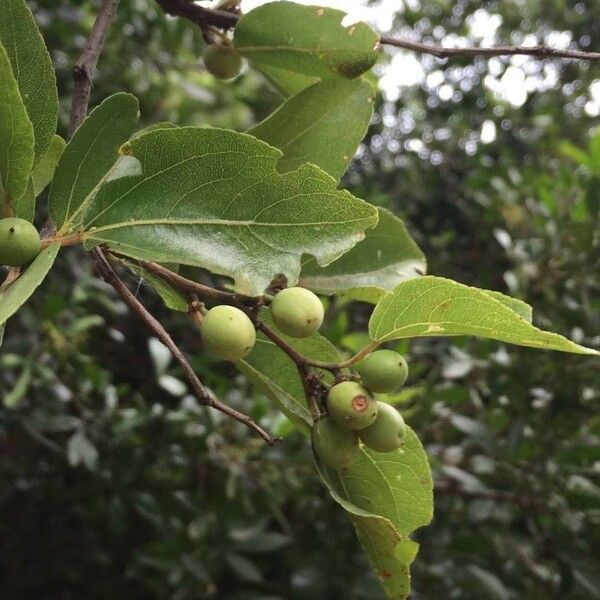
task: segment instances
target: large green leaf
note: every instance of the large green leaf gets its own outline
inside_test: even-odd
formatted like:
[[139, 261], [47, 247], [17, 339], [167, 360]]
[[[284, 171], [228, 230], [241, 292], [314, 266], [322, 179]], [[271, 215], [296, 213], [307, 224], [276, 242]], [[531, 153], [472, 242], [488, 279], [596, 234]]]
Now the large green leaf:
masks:
[[301, 282], [303, 286], [327, 294], [343, 294], [348, 297], [375, 303], [389, 290], [401, 282], [425, 274], [427, 266], [425, 256], [411, 237], [402, 221], [386, 209], [379, 208], [379, 222], [375, 228], [367, 232], [366, 238], [338, 260], [323, 268], [319, 267], [313, 259], [306, 259], [302, 267]]
[[290, 171], [307, 162], [316, 164], [337, 180], [342, 176], [353, 157], [359, 144], [365, 135], [372, 116], [375, 91], [369, 83], [362, 79], [349, 80], [341, 78], [335, 78], [318, 82], [288, 100], [275, 112], [254, 128], [249, 133], [280, 149], [284, 153], [277, 166], [280, 172]]
[[35, 216], [36, 200], [34, 189], [34, 184], [31, 175], [28, 179], [27, 187], [25, 193], [17, 200], [12, 202], [13, 216], [32, 222], [33, 222]]
[[289, 71], [319, 78], [327, 78], [337, 74], [351, 79], [357, 77], [372, 67], [377, 58], [378, 35], [363, 22], [344, 27], [340, 24], [346, 13], [335, 9], [301, 5], [290, 2], [271, 2], [253, 10], [242, 17], [235, 28], [234, 43], [237, 51], [258, 66], [273, 67], [282, 71]]
[[40, 254], [20, 277], [0, 293], [0, 326], [22, 306], [35, 291], [42, 282], [53, 265], [60, 248], [59, 244], [55, 244], [50, 246], [42, 252]]
[[284, 275], [291, 285], [298, 279], [302, 254], [312, 254], [323, 265], [337, 258], [364, 237], [364, 230], [377, 224], [377, 212], [374, 207], [335, 187], [335, 181], [316, 166], [306, 165], [282, 175], [275, 170], [282, 152], [248, 135], [226, 130], [189, 127], [154, 131], [130, 141], [121, 151], [139, 160], [142, 175], [121, 178], [104, 184], [86, 214], [84, 235], [87, 248], [99, 243], [107, 243], [118, 252], [137, 259], [197, 266], [234, 278], [238, 290], [251, 294], [261, 294], [276, 275]]
[[54, 135], [49, 146], [33, 170], [31, 175], [32, 179], [34, 196], [37, 197], [46, 187], [52, 180], [61, 156], [65, 148], [65, 142], [63, 138], [58, 135]]
[[0, 41], [6, 49], [28, 115], [33, 127], [35, 138], [34, 164], [36, 164], [48, 147], [56, 130], [58, 111], [58, 99], [55, 74], [50, 56], [30, 10], [24, 0], [2, 0], [0, 10]]
[[600, 354], [596, 351], [579, 345], [557, 334], [545, 332], [535, 327], [517, 313], [514, 306], [508, 306], [486, 291], [471, 287], [443, 278], [428, 276], [401, 283], [378, 303], [369, 321], [369, 331], [371, 338], [382, 342], [395, 339], [427, 336], [472, 335], [499, 340], [519, 345], [582, 354]]
[[[11, 211], [13, 205], [26, 191], [33, 162], [34, 150], [34, 139], [33, 128], [26, 111], [5, 49], [0, 43], [0, 217], [3, 206]], [[4, 9], [0, 9], [1, 15]]]
[[397, 600], [406, 598], [410, 590], [410, 566], [416, 555], [419, 546], [408, 537], [414, 530], [429, 523], [433, 515], [433, 486], [431, 473], [426, 454], [415, 433], [408, 427], [405, 448], [387, 453], [379, 453], [362, 446], [358, 457], [349, 469], [341, 471], [319, 465], [320, 472], [334, 499], [348, 512], [357, 532], [360, 541], [383, 585], [388, 599]]
[[49, 198], [49, 212], [59, 234], [79, 225], [82, 221], [84, 212], [104, 178], [118, 158], [118, 149], [134, 132], [139, 116], [138, 100], [128, 93], [117, 93], [104, 100], [83, 122], [67, 145], [61, 157], [51, 186]]
[[297, 94], [306, 88], [320, 80], [316, 77], [312, 77], [302, 74], [268, 65], [262, 64], [260, 67], [260, 71], [266, 78], [283, 96], [288, 97]]
[[[245, 359], [236, 361], [237, 367], [266, 393], [276, 405], [300, 430], [307, 434], [312, 424], [312, 418], [307, 406], [304, 389], [295, 363], [273, 342], [259, 332], [255, 347]], [[278, 335], [299, 352], [305, 356], [318, 360], [330, 362], [342, 360], [336, 347], [325, 338], [317, 334], [304, 338], [292, 338], [277, 330], [272, 320], [268, 308], [261, 311], [261, 320], [277, 331]]]

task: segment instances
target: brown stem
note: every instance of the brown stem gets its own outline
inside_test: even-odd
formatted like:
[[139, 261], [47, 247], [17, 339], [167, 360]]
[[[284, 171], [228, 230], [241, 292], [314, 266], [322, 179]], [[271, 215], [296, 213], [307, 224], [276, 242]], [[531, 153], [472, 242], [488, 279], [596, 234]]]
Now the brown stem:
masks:
[[224, 413], [247, 426], [257, 432], [269, 445], [273, 445], [279, 439], [272, 436], [258, 425], [252, 418], [238, 411], [219, 401], [202, 383], [194, 371], [183, 353], [160, 323], [141, 303], [118, 276], [106, 258], [102, 250], [97, 248], [91, 251], [98, 272], [102, 279], [112, 286], [123, 301], [144, 323], [149, 330], [167, 347], [182, 369], [196, 397], [203, 405], [211, 407]]
[[156, 0], [166, 14], [183, 17], [203, 28], [211, 25], [223, 29], [229, 29], [234, 28], [240, 16], [235, 13], [224, 10], [204, 8], [186, 0]]
[[390, 45], [426, 54], [431, 54], [439, 58], [489, 56], [527, 55], [542, 58], [562, 58], [592, 61], [600, 61], [600, 52], [588, 52], [577, 50], [562, 50], [538, 45], [529, 47], [517, 46], [501, 46], [484, 48], [478, 47], [454, 48], [448, 48], [433, 44], [423, 43], [383, 36], [379, 39], [381, 44]]
[[73, 69], [74, 89], [71, 106], [68, 136], [71, 136], [87, 115], [89, 101], [95, 71], [101, 51], [105, 41], [111, 21], [117, 9], [120, 0], [103, 0], [90, 34], [85, 46]]
[[193, 293], [205, 298], [209, 298], [229, 304], [242, 304], [249, 301], [256, 302], [256, 299], [239, 294], [216, 289], [188, 279], [180, 275], [157, 263], [143, 261], [139, 261], [139, 266], [159, 277], [180, 291], [188, 293]]

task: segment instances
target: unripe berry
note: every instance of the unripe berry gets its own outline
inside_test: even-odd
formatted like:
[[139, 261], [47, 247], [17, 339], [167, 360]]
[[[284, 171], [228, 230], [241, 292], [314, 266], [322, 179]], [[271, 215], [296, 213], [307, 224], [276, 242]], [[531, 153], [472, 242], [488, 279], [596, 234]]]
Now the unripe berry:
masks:
[[33, 225], [29, 222], [19, 218], [6, 218], [0, 220], [0, 265], [13, 266], [23, 266], [28, 264], [41, 252], [41, 240], [38, 232]]
[[361, 430], [358, 434], [361, 440], [370, 448], [379, 452], [390, 452], [399, 448], [404, 444], [406, 433], [406, 426], [402, 415], [392, 406], [383, 402], [377, 402], [378, 406], [378, 410], [377, 417], [372, 425], [366, 428]]
[[203, 57], [206, 69], [215, 77], [223, 80], [232, 79], [238, 76], [241, 70], [242, 60], [240, 56], [231, 48], [227, 46], [209, 46], [206, 50]]
[[357, 455], [359, 449], [358, 438], [355, 433], [339, 426], [328, 417], [323, 417], [316, 422], [312, 431], [312, 438], [313, 450], [320, 461], [326, 466], [337, 469], [347, 469], [354, 461]]
[[408, 374], [408, 367], [406, 361], [403, 356], [393, 350], [376, 350], [358, 363], [355, 368], [361, 377], [363, 384], [372, 391], [378, 393], [389, 393], [397, 391], [406, 381]]
[[367, 427], [373, 423], [377, 416], [377, 403], [366, 389], [356, 382], [350, 381], [345, 381], [335, 385], [330, 388], [327, 398], [327, 407], [330, 417], [339, 425], [347, 429], [358, 431]]
[[221, 305], [210, 309], [204, 317], [201, 327], [202, 340], [207, 349], [221, 358], [227, 360], [234, 360], [242, 358], [253, 348], [256, 340], [256, 332], [253, 324], [247, 315], [239, 309], [229, 305]]
[[319, 329], [323, 321], [324, 315], [323, 305], [318, 297], [312, 291], [299, 287], [292, 287], [283, 290], [276, 294], [271, 304], [271, 310], [274, 322], [281, 331], [290, 336], [298, 338], [308, 337]]

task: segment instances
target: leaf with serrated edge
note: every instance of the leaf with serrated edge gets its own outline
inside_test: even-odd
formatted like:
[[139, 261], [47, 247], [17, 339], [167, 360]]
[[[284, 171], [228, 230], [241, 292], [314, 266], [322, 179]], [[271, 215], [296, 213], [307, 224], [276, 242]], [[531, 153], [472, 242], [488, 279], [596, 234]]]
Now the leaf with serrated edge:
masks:
[[282, 150], [283, 156], [276, 167], [281, 172], [290, 171], [307, 162], [315, 164], [338, 180], [346, 170], [366, 132], [373, 113], [373, 102], [375, 91], [369, 83], [362, 79], [348, 80], [341, 78], [323, 80], [311, 86], [286, 101], [281, 107], [248, 133]]
[[[263, 390], [277, 406], [303, 433], [308, 434], [313, 419], [307, 407], [304, 389], [296, 366], [292, 359], [262, 333], [258, 332], [255, 347], [245, 359], [236, 361], [236, 365], [249, 379]], [[269, 309], [262, 309], [260, 316], [261, 320], [276, 331], [281, 338], [302, 354], [316, 360], [331, 362], [341, 360], [339, 350], [325, 338], [317, 334], [301, 339], [287, 336], [278, 330], [273, 323]]]
[[48, 147], [56, 130], [58, 114], [58, 98], [55, 73], [50, 56], [32, 14], [24, 0], [2, 0], [0, 11], [0, 41], [6, 49], [27, 113], [32, 124], [35, 136], [34, 165], [37, 163]]
[[379, 37], [372, 29], [362, 22], [343, 27], [341, 23], [346, 14], [336, 9], [302, 5], [289, 2], [272, 2], [256, 8], [243, 16], [235, 27], [234, 44], [237, 51], [259, 67], [263, 65], [319, 78], [326, 78], [336, 74], [349, 78], [357, 77], [372, 67], [376, 63]]
[[59, 244], [55, 244], [50, 246], [38, 255], [32, 263], [21, 276], [0, 293], [0, 326], [22, 306], [35, 291], [42, 282], [50, 270], [55, 260], [60, 248]]
[[118, 252], [136, 259], [198, 266], [234, 279], [238, 290], [251, 295], [261, 294], [276, 275], [284, 275], [291, 286], [298, 279], [302, 254], [312, 254], [323, 265], [337, 258], [364, 237], [364, 230], [376, 225], [378, 216], [375, 208], [344, 190], [338, 190], [333, 179], [314, 165], [306, 165], [282, 175], [275, 169], [282, 152], [249, 135], [227, 130], [189, 127], [154, 131], [130, 141], [121, 151], [140, 160], [143, 176], [124, 177], [105, 183], [95, 197], [86, 215], [84, 239], [88, 248], [99, 243], [105, 243]]
[[16, 80], [13, 74], [9, 59], [4, 47], [0, 44], [0, 217], [2, 213], [2, 206], [9, 208], [25, 193], [28, 185], [30, 172], [33, 164], [34, 150], [34, 137], [32, 124], [29, 119], [18, 88]]
[[84, 213], [100, 184], [107, 175], [118, 158], [118, 149], [134, 132], [139, 116], [138, 100], [128, 93], [118, 93], [109, 97], [93, 110], [76, 131], [64, 150], [61, 157], [52, 183], [48, 202], [50, 215], [60, 235], [80, 224]]
[[379, 576], [388, 598], [400, 600], [406, 597], [410, 590], [410, 564], [414, 559], [419, 546], [408, 537], [415, 530], [430, 523], [433, 515], [433, 484], [427, 456], [417, 436], [411, 429], [407, 428], [406, 444], [403, 449], [387, 453], [379, 453], [362, 446], [356, 461], [346, 470], [335, 470], [318, 464], [321, 475], [333, 498], [348, 512], [357, 532], [360, 542]]
[[427, 267], [425, 256], [410, 236], [402, 220], [386, 209], [379, 208], [379, 221], [377, 226], [367, 232], [365, 239], [338, 260], [323, 268], [319, 268], [313, 259], [306, 259], [303, 264], [300, 282], [304, 286], [324, 294], [343, 294], [349, 298], [376, 303], [383, 294], [402, 281], [414, 278], [425, 274]]
[[401, 283], [377, 304], [369, 322], [369, 333], [372, 339], [382, 342], [396, 339], [429, 336], [470, 335], [493, 339], [524, 346], [582, 354], [600, 354], [595, 350], [581, 346], [557, 334], [545, 332], [535, 327], [505, 304], [483, 290], [471, 287], [443, 278], [428, 276]]

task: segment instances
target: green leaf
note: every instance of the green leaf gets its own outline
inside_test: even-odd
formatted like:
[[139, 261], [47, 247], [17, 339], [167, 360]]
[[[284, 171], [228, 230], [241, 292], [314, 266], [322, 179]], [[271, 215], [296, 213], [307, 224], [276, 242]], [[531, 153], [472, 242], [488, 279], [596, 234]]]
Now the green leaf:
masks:
[[12, 203], [13, 216], [32, 222], [34, 220], [36, 204], [36, 199], [34, 191], [34, 186], [32, 177], [28, 178], [26, 191], [20, 198]]
[[[33, 164], [34, 148], [34, 139], [33, 128], [26, 111], [5, 49], [0, 43], [0, 215], [2, 206], [10, 210], [15, 202], [25, 193], [28, 184], [30, 172]], [[3, 7], [0, 14], [5, 11]]]
[[234, 279], [238, 290], [251, 295], [262, 293], [276, 275], [284, 275], [291, 285], [298, 279], [302, 254], [313, 254], [322, 265], [337, 258], [364, 237], [364, 230], [377, 224], [377, 213], [375, 208], [345, 191], [337, 190], [333, 179], [312, 164], [284, 174], [278, 174], [275, 168], [282, 152], [248, 135], [226, 130], [189, 127], [155, 131], [130, 141], [121, 152], [139, 160], [142, 175], [117, 179], [103, 185], [86, 214], [84, 239], [88, 248], [98, 243], [106, 243], [118, 252], [136, 259], [198, 266]]
[[491, 296], [503, 304], [514, 312], [523, 319], [532, 324], [532, 307], [526, 303], [518, 299], [507, 296], [499, 292], [491, 290], [481, 290]]
[[265, 77], [283, 96], [288, 97], [299, 93], [306, 88], [318, 82], [319, 78], [305, 75], [291, 71], [271, 66], [272, 65], [261, 64], [260, 71]]
[[318, 82], [288, 100], [275, 112], [249, 132], [256, 137], [280, 149], [284, 153], [277, 166], [280, 172], [290, 171], [307, 162], [316, 164], [338, 181], [346, 170], [366, 132], [372, 116], [375, 91], [370, 84], [362, 79], [347, 80], [342, 78], [335, 78]]
[[[307, 406], [303, 386], [295, 363], [276, 345], [263, 334], [258, 332], [255, 347], [245, 359], [236, 361], [236, 366], [271, 399], [280, 410], [304, 433], [308, 435], [313, 420]], [[317, 334], [304, 338], [292, 338], [277, 330], [278, 335], [299, 352], [305, 356], [318, 360], [330, 362], [341, 360], [340, 354], [336, 347], [325, 338]], [[260, 318], [268, 327], [275, 328], [268, 309], [263, 309]]]
[[50, 215], [59, 233], [64, 234], [71, 228], [80, 224], [84, 213], [101, 183], [117, 160], [119, 147], [128, 140], [136, 127], [139, 115], [138, 101], [134, 96], [124, 93], [118, 93], [109, 97], [93, 110], [76, 131], [62, 154], [52, 183], [48, 202]]
[[410, 566], [416, 555], [419, 546], [408, 537], [414, 530], [429, 523], [433, 515], [433, 484], [427, 457], [417, 435], [408, 427], [405, 449], [387, 453], [377, 453], [362, 445], [358, 458], [347, 471], [340, 471], [319, 465], [320, 473], [332, 496], [348, 513], [356, 529], [360, 541], [383, 585], [388, 598], [398, 600], [406, 598], [410, 590]]
[[346, 13], [335, 9], [301, 5], [290, 2], [271, 2], [255, 9], [244, 15], [235, 27], [234, 40], [236, 50], [259, 67], [265, 66], [319, 78], [326, 78], [338, 75], [354, 79], [371, 68], [377, 60], [378, 35], [363, 22], [344, 27], [340, 24]]
[[60, 248], [59, 244], [54, 244], [45, 249], [33, 262], [21, 276], [0, 293], [0, 326], [22, 306], [35, 291], [42, 282], [53, 265]]
[[339, 259], [324, 268], [319, 268], [313, 259], [305, 260], [302, 267], [301, 285], [324, 294], [340, 294], [352, 299], [375, 303], [389, 290], [401, 282], [425, 274], [427, 267], [425, 256], [410, 236], [402, 220], [386, 209], [379, 208], [379, 222], [375, 228], [368, 231], [364, 240]]
[[56, 131], [58, 112], [58, 98], [55, 74], [50, 56], [32, 14], [24, 0], [2, 0], [2, 7], [0, 11], [0, 41], [6, 49], [27, 113], [32, 124], [35, 137], [34, 166], [38, 162], [49, 146]]
[[66, 143], [64, 139], [58, 135], [54, 135], [45, 153], [43, 154], [38, 163], [34, 168], [31, 175], [33, 182], [33, 191], [35, 198], [41, 193], [52, 180], [60, 158], [65, 148]]
[[19, 376], [11, 390], [2, 400], [5, 407], [11, 409], [17, 406], [24, 397], [27, 392], [28, 391], [32, 376], [32, 365], [30, 361], [27, 361], [24, 365]]
[[471, 335], [494, 339], [519, 345], [582, 354], [600, 354], [595, 350], [578, 345], [557, 334], [542, 331], [532, 325], [504, 303], [483, 290], [466, 286], [444, 278], [428, 276], [401, 283], [378, 303], [369, 321], [369, 332], [372, 339], [382, 342], [402, 338], [430, 336]]

